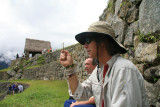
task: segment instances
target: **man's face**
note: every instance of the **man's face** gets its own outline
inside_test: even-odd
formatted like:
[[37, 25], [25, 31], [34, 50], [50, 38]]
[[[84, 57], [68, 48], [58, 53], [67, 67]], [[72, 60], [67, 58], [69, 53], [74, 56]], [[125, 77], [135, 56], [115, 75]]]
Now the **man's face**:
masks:
[[85, 64], [85, 69], [89, 75], [90, 74], [91, 74], [95, 67], [96, 66], [92, 65], [92, 60], [93, 59], [90, 58], [86, 59]]
[[[84, 44], [84, 48], [86, 48], [87, 51], [90, 58], [95, 58], [96, 57], [96, 53], [97, 53], [97, 46], [96, 46], [96, 42], [94, 40], [91, 40], [89, 43], [86, 42], [86, 43]], [[87, 40], [86, 40], [87, 41]]]

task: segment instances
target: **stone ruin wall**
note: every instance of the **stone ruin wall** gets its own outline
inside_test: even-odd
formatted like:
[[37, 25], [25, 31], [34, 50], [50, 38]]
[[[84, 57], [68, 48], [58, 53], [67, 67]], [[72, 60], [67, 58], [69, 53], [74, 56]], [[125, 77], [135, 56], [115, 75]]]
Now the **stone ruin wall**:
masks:
[[[10, 66], [10, 67], [15, 69], [8, 70], [7, 72], [0, 72], [0, 80], [10, 80], [23, 79], [40, 80], [59, 80], [66, 79], [65, 73], [64, 72], [65, 68], [59, 63], [59, 58], [61, 50], [57, 50], [57, 51], [50, 53], [46, 53], [42, 55], [40, 54], [38, 54], [34, 57], [29, 59], [30, 62], [32, 62], [31, 64], [23, 65], [23, 69], [20, 69], [20, 67], [21, 63], [25, 60], [27, 60], [23, 58], [14, 60], [13, 60], [11, 65]], [[88, 56], [86, 49], [82, 48], [84, 47], [78, 43], [78, 44], [73, 45], [65, 48], [65, 50], [68, 50], [71, 54], [73, 59], [74, 65], [75, 63], [75, 68], [77, 72], [78, 78], [82, 81], [88, 77], [87, 73], [84, 68], [85, 64], [84, 62], [85, 60]], [[38, 67], [31, 68], [29, 69], [25, 69], [29, 66], [33, 66], [37, 65], [37, 60], [39, 56], [43, 56], [45, 61], [44, 60], [44, 64]]]
[[99, 18], [101, 20], [106, 21], [114, 28], [115, 32], [118, 36], [117, 40], [121, 43], [128, 49], [128, 53], [124, 55], [124, 57], [132, 61], [138, 68], [142, 74], [145, 79], [145, 83], [147, 91], [147, 93], [151, 107], [160, 107], [160, 54], [160, 0], [109, 0], [108, 5], [108, 7], [104, 10], [102, 14]]
[[[61, 50], [58, 50], [52, 53], [48, 53], [44, 54], [45, 62], [45, 64], [43, 66], [31, 69], [30, 69], [23, 71], [23, 76], [22, 74], [21, 79], [32, 79], [51, 80], [61, 80], [66, 79], [65, 73], [64, 72], [65, 68], [59, 63], [59, 58]], [[75, 69], [77, 69], [78, 78], [82, 81], [87, 78], [87, 74], [84, 69], [85, 64], [84, 62], [88, 55], [86, 51], [83, 47], [83, 46], [79, 44], [74, 44], [76, 45], [70, 46], [65, 48], [65, 50], [67, 50], [72, 53], [71, 54], [73, 59], [74, 64], [76, 65]], [[36, 71], [38, 72], [35, 72]]]

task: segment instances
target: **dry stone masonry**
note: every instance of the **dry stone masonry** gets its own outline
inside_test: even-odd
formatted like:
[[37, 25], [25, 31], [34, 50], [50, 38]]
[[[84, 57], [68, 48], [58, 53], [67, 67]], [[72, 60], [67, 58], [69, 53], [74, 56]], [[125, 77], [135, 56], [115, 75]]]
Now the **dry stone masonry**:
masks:
[[132, 61], [138, 68], [144, 77], [145, 79], [145, 83], [146, 87], [150, 105], [152, 107], [160, 107], [160, 54], [160, 4], [160, 0], [109, 0], [108, 7], [104, 10], [102, 14], [99, 18], [100, 20], [107, 21], [115, 30], [116, 35], [118, 35], [118, 36], [117, 40], [121, 43], [128, 49], [128, 53], [124, 55], [124, 57]]
[[[1, 72], [0, 77], [1, 77], [0, 80], [12, 80], [21, 79], [40, 80], [59, 80], [66, 79], [65, 73], [64, 72], [65, 68], [59, 63], [59, 58], [61, 50], [56, 50], [58, 51], [42, 54], [44, 55], [38, 54], [33, 57], [29, 59], [24, 59], [24, 58], [13, 60], [11, 66], [9, 67], [13, 69], [6, 71], [8, 72]], [[88, 75], [87, 74], [84, 67], [85, 65], [84, 61], [88, 56], [87, 52], [83, 47], [83, 46], [79, 44], [75, 44], [75, 45], [64, 48], [70, 52], [73, 58], [73, 61], [75, 65], [75, 70], [78, 75], [78, 76], [81, 81], [87, 78]]]

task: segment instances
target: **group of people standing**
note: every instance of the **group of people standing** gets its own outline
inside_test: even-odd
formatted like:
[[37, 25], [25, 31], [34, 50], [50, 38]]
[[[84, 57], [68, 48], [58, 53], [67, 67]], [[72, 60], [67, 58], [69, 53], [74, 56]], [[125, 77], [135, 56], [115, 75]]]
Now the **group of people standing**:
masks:
[[14, 94], [19, 92], [19, 93], [23, 92], [23, 86], [20, 82], [19, 86], [16, 82], [15, 84], [9, 86], [9, 88], [8, 93], [12, 92], [13, 94], [14, 96]]
[[42, 54], [49, 53], [49, 52], [53, 52], [52, 49], [52, 48], [48, 49], [42, 49]]
[[24, 58], [25, 58], [25, 54], [22, 54], [22, 57], [20, 57], [18, 53], [16, 55], [16, 59], [20, 58]]

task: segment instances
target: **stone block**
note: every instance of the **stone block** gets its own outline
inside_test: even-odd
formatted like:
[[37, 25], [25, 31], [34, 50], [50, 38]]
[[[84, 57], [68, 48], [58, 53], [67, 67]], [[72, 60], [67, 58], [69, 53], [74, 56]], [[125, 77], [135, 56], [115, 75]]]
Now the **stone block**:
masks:
[[125, 36], [127, 29], [128, 25], [121, 19], [117, 16], [114, 16], [113, 19], [112, 26], [114, 30], [115, 28], [115, 35], [118, 35], [118, 37], [116, 38], [118, 42], [123, 44]]
[[144, 74], [144, 64], [136, 64], [136, 66], [141, 73], [143, 76]]
[[133, 46], [135, 42], [134, 40], [134, 36], [138, 30], [138, 21], [135, 22], [131, 24], [130, 25], [127, 30], [127, 32], [125, 36], [124, 46]]
[[154, 79], [159, 79], [160, 77], [160, 65], [157, 66], [149, 68], [146, 70], [145, 69], [144, 76], [147, 81], [153, 82], [158, 81]]
[[0, 72], [0, 80], [7, 80], [9, 77], [10, 76], [6, 73], [8, 72]]
[[139, 23], [140, 31], [144, 33], [145, 34], [153, 33], [160, 30], [160, 20], [159, 22], [160, 18], [160, 0], [142, 0], [140, 7], [139, 14]]
[[145, 43], [139, 43], [136, 49], [135, 53], [135, 57], [137, 61], [142, 62], [147, 62], [152, 63], [157, 57], [157, 55], [158, 43], [151, 43], [153, 44]]
[[134, 47], [135, 51], [137, 47], [139, 43], [139, 41], [138, 36], [134, 36]]
[[158, 101], [159, 103], [158, 99], [159, 101], [160, 93], [160, 80], [158, 81], [157, 82], [153, 84], [146, 81], [145, 82], [146, 89], [148, 97], [148, 98], [150, 105], [151, 105], [158, 107], [156, 105]]
[[7, 74], [11, 76], [15, 76], [16, 72], [13, 70], [9, 70], [8, 69]]

